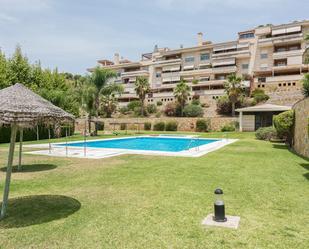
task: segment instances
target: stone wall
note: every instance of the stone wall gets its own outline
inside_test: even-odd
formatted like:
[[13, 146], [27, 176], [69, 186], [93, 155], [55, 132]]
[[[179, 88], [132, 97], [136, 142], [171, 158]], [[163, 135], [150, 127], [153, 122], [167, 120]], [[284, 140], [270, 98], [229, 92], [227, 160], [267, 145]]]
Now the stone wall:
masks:
[[295, 112], [295, 121], [294, 136], [294, 140], [293, 147], [296, 152], [297, 153], [301, 155], [309, 158], [309, 98], [300, 101], [296, 103], [293, 107], [293, 108]]
[[[163, 122], [176, 121], [178, 124], [178, 131], [195, 131], [196, 127], [196, 120], [200, 119], [202, 118], [182, 118], [165, 117], [161, 118], [112, 118], [100, 119], [104, 124], [105, 130], [109, 131], [114, 130], [119, 130], [122, 123], [127, 125], [128, 130], [144, 130], [144, 123], [149, 122], [153, 125], [158, 122]], [[210, 117], [210, 122], [211, 130], [219, 130], [225, 125], [238, 120], [237, 118], [227, 117]], [[85, 129], [85, 121], [81, 119], [76, 120], [75, 129], [76, 131], [81, 132]]]

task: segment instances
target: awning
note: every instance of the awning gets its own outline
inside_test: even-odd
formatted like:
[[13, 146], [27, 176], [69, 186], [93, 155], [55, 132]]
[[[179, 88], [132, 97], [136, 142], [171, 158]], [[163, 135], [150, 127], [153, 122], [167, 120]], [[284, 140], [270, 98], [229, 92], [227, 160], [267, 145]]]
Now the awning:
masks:
[[214, 67], [217, 66], [234, 65], [236, 64], [235, 58], [233, 58], [231, 59], [219, 61], [214, 61], [213, 64]]
[[180, 71], [180, 65], [174, 65], [170, 66], [166, 66], [162, 68], [162, 71]]
[[183, 69], [186, 70], [193, 70], [194, 69], [194, 65], [186, 65], [188, 66], [184, 66]]
[[225, 46], [217, 47], [213, 48], [213, 50], [214, 52], [226, 50], [236, 49], [237, 47], [237, 45], [228, 45], [230, 46]]
[[285, 111], [293, 109], [289, 106], [285, 106], [269, 104], [261, 104], [263, 105], [259, 105], [250, 107], [240, 108], [236, 109], [237, 112], [266, 112], [281, 111]]
[[301, 26], [294, 26], [296, 27], [291, 27], [287, 28], [279, 29], [272, 30], [272, 35], [278, 35], [292, 33], [296, 32], [300, 32], [301, 30]]

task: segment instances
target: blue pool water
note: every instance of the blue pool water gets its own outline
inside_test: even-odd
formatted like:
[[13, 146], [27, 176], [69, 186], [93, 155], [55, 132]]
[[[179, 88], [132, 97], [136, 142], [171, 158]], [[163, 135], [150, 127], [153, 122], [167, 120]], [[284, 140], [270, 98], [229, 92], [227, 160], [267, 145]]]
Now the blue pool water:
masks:
[[[92, 141], [86, 142], [86, 146], [92, 148], [113, 148], [135, 150], [160, 151], [177, 152], [190, 149], [191, 148], [203, 145], [212, 143], [218, 141], [217, 139], [205, 139], [183, 138], [179, 138], [141, 137], [132, 138], [118, 139], [108, 140]], [[73, 143], [68, 143], [69, 146], [78, 147], [84, 147], [84, 142], [77, 142]], [[65, 146], [65, 144], [60, 144], [60, 146]]]

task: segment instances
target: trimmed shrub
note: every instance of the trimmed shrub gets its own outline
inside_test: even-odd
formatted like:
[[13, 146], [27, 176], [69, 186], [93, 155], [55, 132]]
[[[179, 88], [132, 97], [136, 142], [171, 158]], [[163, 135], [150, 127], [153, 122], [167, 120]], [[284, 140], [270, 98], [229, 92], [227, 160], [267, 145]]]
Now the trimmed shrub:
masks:
[[294, 124], [294, 111], [292, 110], [288, 110], [290, 111], [286, 111], [279, 114], [274, 117], [274, 125], [276, 129], [277, 133], [280, 138], [284, 138], [289, 144], [291, 144], [292, 138], [292, 131]]
[[151, 130], [151, 128], [152, 124], [149, 122], [145, 122], [144, 125], [144, 130], [148, 130], [146, 131]]
[[184, 111], [183, 109], [184, 116], [189, 117], [202, 117], [204, 113], [203, 108], [201, 106], [192, 104], [188, 104], [190, 105], [185, 106]]
[[120, 126], [120, 130], [126, 130], [127, 128], [127, 124], [125, 123], [121, 123]]
[[98, 130], [101, 131], [105, 130], [104, 129], [104, 122], [103, 122], [99, 121], [101, 122], [96, 122]]
[[162, 112], [160, 111], [156, 113], [155, 116], [156, 118], [160, 118], [162, 114]]
[[170, 121], [166, 123], [165, 128], [166, 131], [177, 131], [178, 123], [174, 121]]
[[256, 103], [258, 103], [266, 101], [270, 98], [269, 97], [267, 94], [266, 95], [263, 89], [254, 89], [256, 90], [252, 91], [251, 95]]
[[154, 124], [153, 129], [155, 131], [164, 131], [165, 129], [165, 123], [163, 122], [158, 122]]
[[151, 104], [147, 105], [146, 109], [149, 114], [152, 114], [157, 112], [157, 106], [154, 104]]
[[166, 116], [176, 116], [176, 111], [177, 107], [176, 103], [169, 103], [165, 106], [165, 110], [164, 111]]
[[277, 133], [275, 128], [271, 126], [269, 127], [262, 127], [258, 129], [255, 133], [256, 138], [260, 140], [268, 140], [268, 141], [272, 139], [277, 137]]
[[127, 106], [128, 110], [133, 111], [135, 111], [133, 110], [137, 107], [141, 107], [141, 102], [137, 100], [129, 102]]
[[157, 101], [156, 105], [157, 103], [157, 106], [162, 106], [163, 102], [162, 104], [162, 101]]
[[198, 119], [196, 122], [196, 131], [199, 132], [208, 132], [210, 129], [210, 120], [208, 119]]

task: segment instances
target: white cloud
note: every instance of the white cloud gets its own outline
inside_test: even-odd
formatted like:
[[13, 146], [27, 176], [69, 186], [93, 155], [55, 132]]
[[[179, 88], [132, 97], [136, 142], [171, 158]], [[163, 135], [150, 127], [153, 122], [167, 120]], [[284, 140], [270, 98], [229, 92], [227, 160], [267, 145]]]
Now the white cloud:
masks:
[[229, 8], [248, 9], [252, 9], [260, 7], [272, 5], [280, 3], [287, 1], [285, 0], [247, 0], [224, 0], [220, 1], [216, 0], [189, 0], [191, 1], [185, 0], [155, 0], [155, 3], [161, 8], [167, 10], [178, 10], [186, 12], [197, 12], [202, 11], [206, 9], [215, 9], [219, 12], [221, 8]]
[[4, 13], [0, 13], [0, 23], [13, 23], [18, 22], [18, 18], [15, 17]]
[[35, 11], [39, 11], [50, 8], [51, 6], [51, 1], [49, 0], [0, 0], [0, 4], [1, 8], [0, 9], [0, 13], [3, 12], [24, 12]]

